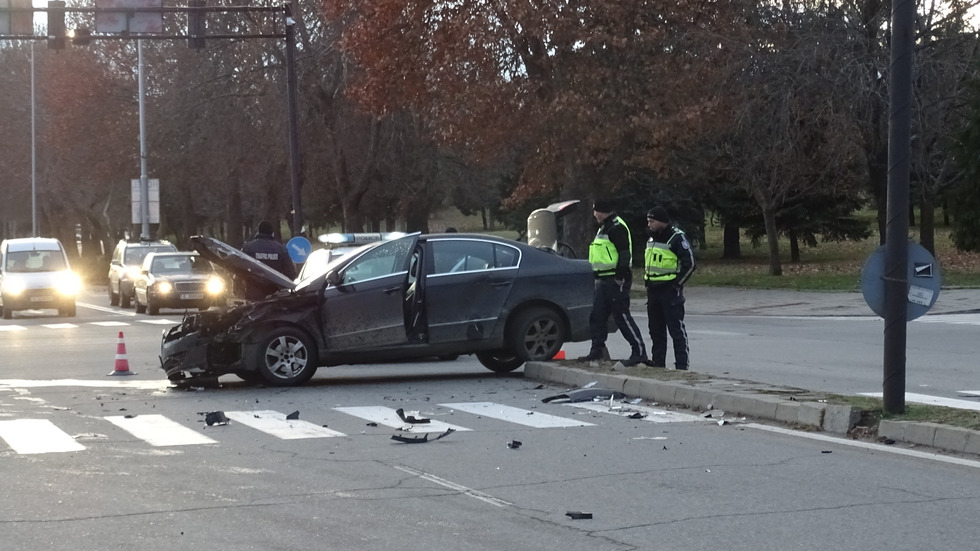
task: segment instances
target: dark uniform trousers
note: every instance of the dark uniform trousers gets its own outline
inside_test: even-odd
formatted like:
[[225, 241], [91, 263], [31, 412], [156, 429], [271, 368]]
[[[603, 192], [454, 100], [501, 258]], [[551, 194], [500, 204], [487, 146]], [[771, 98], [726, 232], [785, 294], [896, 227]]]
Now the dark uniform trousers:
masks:
[[649, 331], [652, 339], [650, 360], [653, 366], [666, 366], [667, 338], [668, 331], [673, 343], [675, 366], [679, 368], [687, 368], [689, 364], [689, 355], [688, 340], [684, 323], [685, 308], [684, 304], [685, 300], [681, 290], [670, 283], [647, 287]]
[[595, 280], [593, 307], [590, 316], [590, 326], [592, 337], [592, 349], [596, 350], [604, 347], [608, 331], [608, 320], [611, 315], [617, 327], [634, 351], [643, 351], [642, 335], [632, 316], [629, 311], [630, 299], [630, 287], [631, 281], [627, 278], [622, 285], [617, 284], [614, 277], [603, 277]]

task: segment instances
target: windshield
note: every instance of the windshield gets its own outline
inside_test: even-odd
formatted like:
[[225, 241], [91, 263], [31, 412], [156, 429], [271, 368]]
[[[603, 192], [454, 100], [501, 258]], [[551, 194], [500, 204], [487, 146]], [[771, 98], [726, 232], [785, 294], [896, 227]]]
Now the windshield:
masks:
[[146, 256], [148, 254], [152, 252], [174, 252], [174, 246], [154, 246], [152, 247], [133, 247], [126, 249], [124, 257], [124, 264], [129, 265], [140, 265]]
[[5, 270], [9, 273], [23, 273], [56, 271], [65, 270], [67, 267], [64, 257], [60, 251], [54, 250], [43, 250], [39, 251], [8, 251], [5, 262]]

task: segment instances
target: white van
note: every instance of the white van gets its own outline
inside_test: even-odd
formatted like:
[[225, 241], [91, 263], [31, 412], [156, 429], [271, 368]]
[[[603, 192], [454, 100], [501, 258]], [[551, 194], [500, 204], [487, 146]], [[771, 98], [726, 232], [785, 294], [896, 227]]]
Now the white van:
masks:
[[76, 316], [76, 297], [81, 287], [80, 278], [71, 271], [67, 255], [59, 240], [52, 238], [18, 238], [3, 240], [0, 244], [0, 309], [4, 319], [11, 319], [14, 311], [32, 309], [57, 309], [60, 316], [71, 317]]

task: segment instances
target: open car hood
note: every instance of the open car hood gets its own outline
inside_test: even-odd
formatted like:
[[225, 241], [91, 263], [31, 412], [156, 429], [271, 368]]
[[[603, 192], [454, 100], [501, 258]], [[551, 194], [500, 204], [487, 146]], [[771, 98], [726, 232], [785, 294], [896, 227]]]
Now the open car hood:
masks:
[[227, 244], [214, 238], [202, 236], [192, 236], [190, 240], [192, 248], [198, 252], [201, 256], [225, 269], [234, 275], [245, 280], [259, 283], [267, 286], [272, 285], [279, 289], [295, 289], [295, 282], [276, 270], [269, 267], [254, 258]]

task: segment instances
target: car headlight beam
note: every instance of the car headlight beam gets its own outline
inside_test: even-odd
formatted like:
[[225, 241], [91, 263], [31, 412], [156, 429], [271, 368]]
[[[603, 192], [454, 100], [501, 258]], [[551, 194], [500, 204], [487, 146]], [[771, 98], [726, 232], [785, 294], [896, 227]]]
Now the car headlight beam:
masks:
[[221, 278], [213, 277], [209, 278], [206, 284], [206, 292], [211, 295], [221, 295], [224, 291], [224, 282]]

